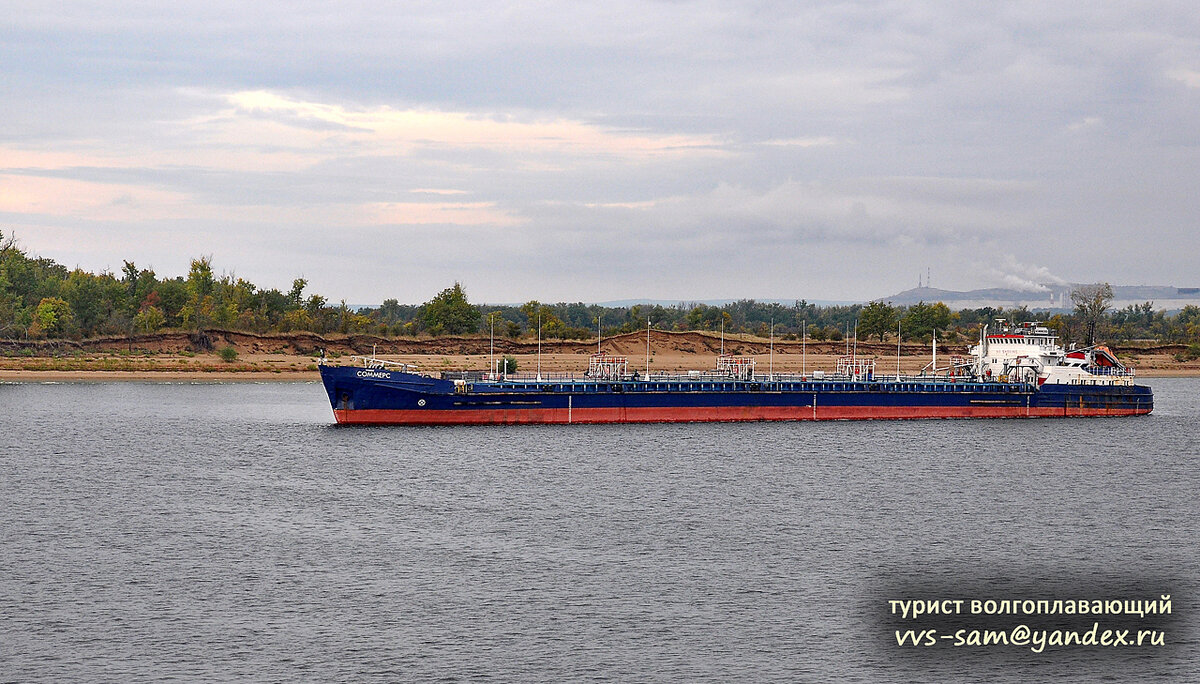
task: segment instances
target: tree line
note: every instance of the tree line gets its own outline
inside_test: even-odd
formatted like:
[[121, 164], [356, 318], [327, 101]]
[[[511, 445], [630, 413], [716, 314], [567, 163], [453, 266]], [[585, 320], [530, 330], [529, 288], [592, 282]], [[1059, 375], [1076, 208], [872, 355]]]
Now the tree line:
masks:
[[840, 340], [856, 335], [860, 339], [894, 340], [897, 332], [906, 340], [928, 342], [935, 334], [944, 342], [974, 341], [980, 326], [1000, 318], [1016, 323], [1041, 320], [1067, 341], [1085, 343], [1100, 339], [1196, 343], [1200, 338], [1200, 307], [1189, 306], [1174, 314], [1155, 310], [1152, 302], [1111, 310], [1112, 289], [1106, 284], [1079, 287], [1072, 295], [1075, 310], [1068, 314], [1018, 308], [988, 307], [953, 311], [942, 302], [897, 306], [881, 301], [850, 305], [817, 306], [802, 299], [786, 304], [745, 299], [720, 305], [683, 302], [669, 306], [650, 304], [606, 307], [594, 304], [527, 302], [521, 305], [480, 305], [470, 302], [464, 287], [457, 282], [421, 305], [407, 305], [388, 298], [379, 307], [355, 309], [306, 292], [307, 280], [297, 277], [287, 291], [261, 287], [229, 274], [217, 274], [208, 255], [192, 259], [188, 274], [166, 278], [126, 260], [120, 273], [92, 273], [28, 254], [11, 237], [0, 233], [0, 338], [84, 338], [152, 333], [164, 330], [196, 331], [215, 328], [263, 333], [306, 331], [318, 333], [361, 333], [394, 336], [489, 335], [512, 338], [592, 339], [599, 329], [605, 336], [642, 330], [649, 325], [660, 330], [701, 330], [787, 339]]

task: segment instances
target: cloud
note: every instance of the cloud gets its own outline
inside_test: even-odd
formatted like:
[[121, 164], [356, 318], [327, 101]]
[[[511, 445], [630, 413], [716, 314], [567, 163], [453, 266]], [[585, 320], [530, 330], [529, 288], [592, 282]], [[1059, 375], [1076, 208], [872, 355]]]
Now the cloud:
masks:
[[363, 205], [361, 213], [365, 224], [397, 224], [401, 225], [424, 224], [431, 224], [467, 226], [478, 225], [511, 226], [523, 224], [525, 220], [501, 209], [491, 202], [449, 203], [444, 202], [408, 203], [391, 202], [387, 203], [374, 203]]
[[1103, 120], [1099, 117], [1086, 117], [1068, 125], [1068, 129], [1074, 132], [1097, 128], [1103, 125]]
[[468, 191], [457, 189], [446, 189], [424, 188], [415, 188], [408, 191], [413, 194], [415, 194], [448, 195], [458, 195], [469, 194]]
[[760, 142], [759, 144], [764, 145], [792, 147], [809, 147], [834, 145], [839, 143], [835, 138], [828, 136], [817, 136], [819, 137], [803, 138], [773, 139]]
[[344, 105], [315, 102], [266, 91], [240, 91], [224, 96], [233, 107], [210, 117], [216, 139], [228, 144], [308, 148], [317, 157], [349, 150], [368, 155], [408, 154], [418, 147], [482, 149], [533, 154], [600, 155], [619, 158], [679, 154], [712, 154], [720, 148], [714, 136], [670, 135], [610, 129], [580, 121], [558, 118], [521, 118], [508, 114], [408, 109], [401, 110], [386, 106], [353, 109]]
[[1200, 88], [1200, 70], [1182, 68], [1170, 70], [1166, 73], [1167, 77], [1183, 84], [1190, 88]]
[[[603, 4], [421, 3], [383, 7], [366, 2], [233, 5], [184, 1], [166, 6], [115, 4], [23, 5], [0, 29], [0, 58], [7, 66], [0, 94], [0, 220], [19, 229], [26, 244], [85, 266], [116, 264], [145, 252], [164, 265], [171, 250], [214, 251], [205, 244], [247, 243], [227, 266], [286, 284], [301, 269], [330, 296], [368, 302], [462, 279], [477, 297], [493, 300], [675, 296], [877, 297], [910, 285], [910, 273], [932, 264], [944, 286], [967, 290], [987, 282], [1033, 287], [1060, 273], [1077, 280], [1187, 281], [1195, 270], [1197, 206], [1200, 21], [1189, 3], [1166, 1], [1151, 6], [954, 3], [949, 1], [718, 4], [621, 1]], [[978, 254], [1026, 254], [1035, 248], [1047, 267], [979, 260]], [[524, 266], [537, 254], [537, 274]]]

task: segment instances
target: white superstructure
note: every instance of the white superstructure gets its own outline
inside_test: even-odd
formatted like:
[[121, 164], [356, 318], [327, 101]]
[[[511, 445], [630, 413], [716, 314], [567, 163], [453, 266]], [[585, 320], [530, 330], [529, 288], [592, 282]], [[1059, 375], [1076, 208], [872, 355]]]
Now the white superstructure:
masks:
[[1099, 346], [1077, 349], [1064, 349], [1058, 342], [1057, 335], [1048, 328], [1035, 322], [1007, 325], [1000, 318], [997, 332], [989, 332], [986, 325], [981, 334], [980, 342], [970, 350], [974, 360], [974, 372], [980, 379], [1052, 384], [1132, 385], [1133, 369], [1122, 365], [1107, 347]]

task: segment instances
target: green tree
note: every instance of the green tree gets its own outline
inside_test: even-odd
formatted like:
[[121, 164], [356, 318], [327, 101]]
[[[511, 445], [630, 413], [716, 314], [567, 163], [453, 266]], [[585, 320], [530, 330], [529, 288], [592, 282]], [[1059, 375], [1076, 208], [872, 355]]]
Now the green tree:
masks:
[[138, 269], [134, 263], [129, 261], [124, 261], [124, 266], [122, 270], [123, 276], [120, 282], [125, 286], [125, 310], [129, 313], [135, 313], [144, 307], [145, 301], [154, 291], [158, 283], [155, 272], [150, 269]]
[[122, 274], [123, 273], [122, 281], [125, 285], [127, 290], [126, 304], [132, 312], [138, 308], [140, 301], [137, 297], [137, 287], [139, 276], [139, 272], [135, 264], [131, 261], [125, 260], [123, 264]]
[[189, 274], [187, 280], [187, 287], [189, 298], [186, 307], [181, 312], [185, 326], [197, 329], [202, 329], [208, 325], [212, 318], [215, 306], [212, 295], [215, 282], [211, 262], [211, 256], [203, 256], [191, 261]]
[[298, 307], [302, 306], [303, 301], [302, 296], [303, 291], [307, 285], [306, 279], [302, 278], [298, 278], [293, 281], [292, 288], [287, 295], [289, 300], [293, 306]]
[[160, 281], [154, 288], [153, 293], [157, 301], [156, 305], [162, 309], [167, 319], [166, 325], [172, 327], [184, 326], [181, 314], [181, 310], [187, 305], [189, 296], [186, 283], [180, 276], [172, 279]]
[[1176, 334], [1183, 339], [1193, 340], [1200, 339], [1200, 307], [1193, 305], [1187, 305], [1175, 316], [1174, 326], [1177, 330]]
[[[16, 317], [20, 307], [20, 298], [12, 290], [11, 283], [8, 279], [4, 262], [0, 253], [0, 337], [9, 337], [17, 330]], [[0, 234], [0, 241], [4, 240], [2, 234]]]
[[859, 315], [859, 330], [864, 339], [869, 339], [871, 335], [875, 335], [882, 341], [885, 335], [896, 329], [897, 311], [891, 304], [880, 301], [873, 301], [864, 306]]
[[455, 282], [453, 286], [442, 291], [431, 300], [423, 305], [421, 317], [426, 328], [433, 334], [456, 334], [473, 333], [478, 331], [480, 314], [477, 308], [469, 303], [466, 293], [459, 282]]
[[70, 306], [75, 325], [80, 329], [84, 336], [94, 334], [109, 315], [114, 307], [112, 301], [106, 296], [104, 279], [77, 268], [68, 275], [61, 288], [61, 296]]
[[380, 319], [387, 324], [393, 324], [400, 320], [403, 311], [398, 301], [393, 298], [385, 299], [379, 311]]
[[729, 314], [719, 307], [702, 304], [696, 304], [689, 309], [684, 318], [687, 325], [690, 329], [719, 330], [723, 321], [726, 321], [726, 327], [728, 327]]
[[1089, 344], [1096, 344], [1096, 331], [1100, 326], [1113, 299], [1114, 295], [1111, 285], [1106, 282], [1080, 286], [1072, 290], [1070, 297], [1075, 306], [1074, 313], [1085, 333], [1084, 337]]
[[910, 306], [903, 317], [901, 324], [905, 332], [905, 338], [931, 339], [935, 331], [948, 329], [953, 320], [953, 314], [944, 303], [928, 304], [923, 301], [917, 304]]

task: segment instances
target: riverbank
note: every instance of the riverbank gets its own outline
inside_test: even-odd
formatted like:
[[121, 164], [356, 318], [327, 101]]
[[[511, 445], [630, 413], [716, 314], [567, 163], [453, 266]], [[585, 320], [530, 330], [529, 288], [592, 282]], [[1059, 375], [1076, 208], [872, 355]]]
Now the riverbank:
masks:
[[[509, 356], [517, 360], [518, 372], [582, 373], [597, 347], [595, 341], [543, 341], [539, 355], [537, 341], [455, 337], [423, 339], [358, 336], [323, 336], [307, 333], [264, 336], [230, 331], [208, 331], [204, 333], [163, 333], [143, 336], [71, 342], [0, 343], [0, 382], [154, 381], [173, 382], [298, 382], [319, 380], [317, 365], [323, 350], [329, 363], [349, 363], [349, 356], [377, 354], [380, 358], [415, 365], [421, 373], [487, 369], [491, 359]], [[629, 369], [672, 372], [711, 368], [721, 351], [755, 358], [757, 373], [810, 373], [815, 370], [833, 371], [838, 357], [846, 353], [846, 343], [826, 341], [767, 340], [745, 335], [720, 336], [708, 333], [652, 331], [648, 358], [645, 332], [606, 337], [601, 346], [606, 353], [627, 356]], [[1113, 348], [1119, 358], [1135, 366], [1140, 377], [1200, 377], [1200, 360], [1181, 361], [1182, 344]], [[931, 347], [920, 344], [902, 344], [898, 355], [895, 343], [859, 342], [854, 354], [875, 360], [878, 376], [899, 373], [917, 373], [931, 362]], [[950, 355], [967, 355], [967, 344], [939, 345], [939, 366], [944, 366]], [[235, 352], [228, 361], [218, 352], [230, 348]]]
[[[89, 371], [85, 372], [63, 371], [22, 371], [2, 370], [0, 374], [0, 383], [59, 383], [118, 382], [191, 383], [240, 383], [303, 382], [320, 382], [319, 372], [311, 371], [288, 373], [258, 372], [197, 372], [193, 371], [185, 372], [169, 371], [159, 372], [113, 371]], [[1189, 370], [1151, 370], [1139, 373], [1137, 377], [1148, 379], [1170, 377], [1200, 377], [1200, 372]]]

